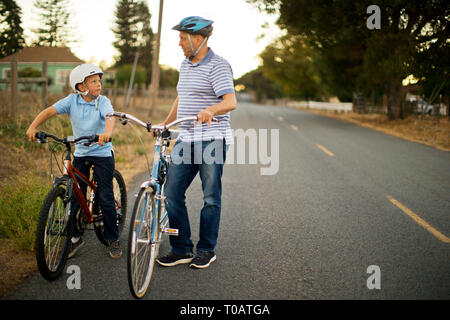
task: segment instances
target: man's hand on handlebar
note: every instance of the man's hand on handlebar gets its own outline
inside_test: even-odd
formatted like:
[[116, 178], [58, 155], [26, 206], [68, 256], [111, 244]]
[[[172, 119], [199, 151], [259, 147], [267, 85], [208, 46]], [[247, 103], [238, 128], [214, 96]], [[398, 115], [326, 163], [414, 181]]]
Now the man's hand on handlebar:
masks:
[[205, 123], [207, 122], [210, 127], [213, 120], [213, 116], [214, 116], [213, 112], [206, 109], [204, 109], [198, 113], [197, 117], [197, 121], [200, 123]]

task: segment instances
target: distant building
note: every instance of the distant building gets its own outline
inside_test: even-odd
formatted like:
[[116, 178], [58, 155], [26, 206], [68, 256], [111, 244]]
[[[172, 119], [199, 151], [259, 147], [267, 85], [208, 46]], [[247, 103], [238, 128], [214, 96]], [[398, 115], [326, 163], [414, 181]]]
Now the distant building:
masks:
[[[46, 60], [48, 63], [48, 75], [51, 79], [51, 83], [48, 88], [48, 92], [55, 93], [61, 93], [68, 82], [68, 78], [72, 69], [78, 65], [86, 62], [77, 57], [66, 47], [26, 47], [21, 50], [0, 60], [0, 78], [5, 79], [9, 78], [10, 66], [10, 62], [15, 56], [18, 60], [18, 70], [20, 70], [29, 67], [40, 70], [42, 69], [42, 61]], [[6, 84], [0, 84], [0, 90], [6, 90], [7, 86]], [[19, 84], [19, 90], [22, 90], [22, 84]], [[38, 85], [35, 90], [40, 90]]]

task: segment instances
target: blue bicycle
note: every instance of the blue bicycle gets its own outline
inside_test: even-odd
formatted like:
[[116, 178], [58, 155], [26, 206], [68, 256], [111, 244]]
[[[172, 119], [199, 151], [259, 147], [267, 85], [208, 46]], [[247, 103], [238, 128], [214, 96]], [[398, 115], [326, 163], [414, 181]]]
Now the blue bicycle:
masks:
[[165, 126], [159, 126], [151, 125], [151, 121], [146, 123], [129, 114], [118, 112], [114, 112], [107, 115], [107, 117], [119, 117], [124, 125], [131, 121], [142, 127], [146, 128], [149, 133], [152, 132], [156, 139], [154, 151], [153, 165], [151, 171], [150, 180], [144, 181], [141, 185], [136, 199], [131, 217], [128, 247], [127, 270], [129, 287], [132, 294], [135, 298], [142, 298], [146, 293], [150, 283], [154, 267], [155, 260], [157, 256], [163, 233], [178, 236], [178, 229], [168, 228], [168, 215], [165, 209], [164, 202], [164, 189], [165, 179], [169, 170], [170, 156], [166, 152], [171, 140], [175, 140], [178, 136], [179, 132], [175, 130], [168, 130], [172, 127], [182, 122], [188, 121], [192, 122], [197, 120], [196, 116], [179, 119]]

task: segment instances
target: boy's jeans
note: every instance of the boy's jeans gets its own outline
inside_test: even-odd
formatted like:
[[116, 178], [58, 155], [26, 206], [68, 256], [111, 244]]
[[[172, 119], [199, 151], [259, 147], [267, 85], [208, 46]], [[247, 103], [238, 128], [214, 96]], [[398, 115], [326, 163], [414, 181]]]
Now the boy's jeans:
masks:
[[[74, 157], [73, 166], [79, 170], [84, 175], [89, 179], [89, 166], [85, 163], [88, 162], [94, 166], [94, 176], [98, 189], [98, 203], [103, 215], [104, 231], [104, 238], [109, 241], [114, 241], [118, 240], [119, 234], [117, 223], [117, 216], [116, 207], [113, 190], [113, 174], [115, 166], [115, 161], [113, 156], [109, 157]], [[83, 194], [86, 195], [87, 186], [83, 181], [78, 181]], [[72, 212], [76, 212], [79, 206], [76, 200], [72, 199]], [[76, 227], [74, 227], [73, 236], [76, 237], [82, 236], [77, 231]]]
[[168, 214], [170, 227], [179, 230], [179, 236], [169, 236], [173, 254], [185, 255], [193, 252], [193, 244], [191, 240], [191, 233], [188, 212], [186, 206], [186, 191], [197, 174], [199, 172], [202, 185], [204, 205], [200, 214], [200, 229], [199, 240], [197, 246], [197, 250], [214, 251], [217, 242], [219, 227], [221, 208], [221, 199], [222, 187], [221, 180], [227, 147], [222, 139], [211, 141], [195, 142], [191, 143], [177, 141], [171, 153], [171, 161], [164, 190], [164, 194], [166, 197], [165, 203]]

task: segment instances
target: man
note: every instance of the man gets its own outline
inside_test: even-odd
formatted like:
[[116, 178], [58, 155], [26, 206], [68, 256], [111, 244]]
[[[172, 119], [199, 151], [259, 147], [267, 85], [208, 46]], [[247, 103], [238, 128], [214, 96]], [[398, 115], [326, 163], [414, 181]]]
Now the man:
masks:
[[[232, 70], [227, 61], [213, 52], [207, 45], [208, 39], [212, 33], [212, 25], [213, 21], [194, 16], [185, 18], [172, 29], [179, 31], [180, 45], [186, 58], [182, 63], [177, 88], [178, 95], [163, 125], [180, 118], [197, 115], [198, 125], [184, 122], [179, 125], [181, 134], [172, 152], [172, 158], [164, 190], [166, 198], [165, 202], [171, 228], [179, 229], [179, 236], [170, 236], [171, 251], [167, 256], [157, 258], [157, 262], [164, 267], [190, 263], [190, 267], [206, 268], [217, 258], [214, 251], [217, 242], [221, 209], [221, 197], [222, 189], [221, 180], [227, 147], [234, 142], [230, 126], [230, 111], [234, 110], [237, 104], [234, 89]], [[194, 259], [188, 213], [185, 202], [187, 190], [198, 172], [202, 183], [204, 205], [201, 211], [199, 239], [196, 248], [196, 255]], [[181, 149], [184, 159], [191, 159], [181, 163], [173, 161]], [[204, 161], [203, 154], [212, 155], [215, 161]], [[220, 122], [211, 122], [214, 116]]]

